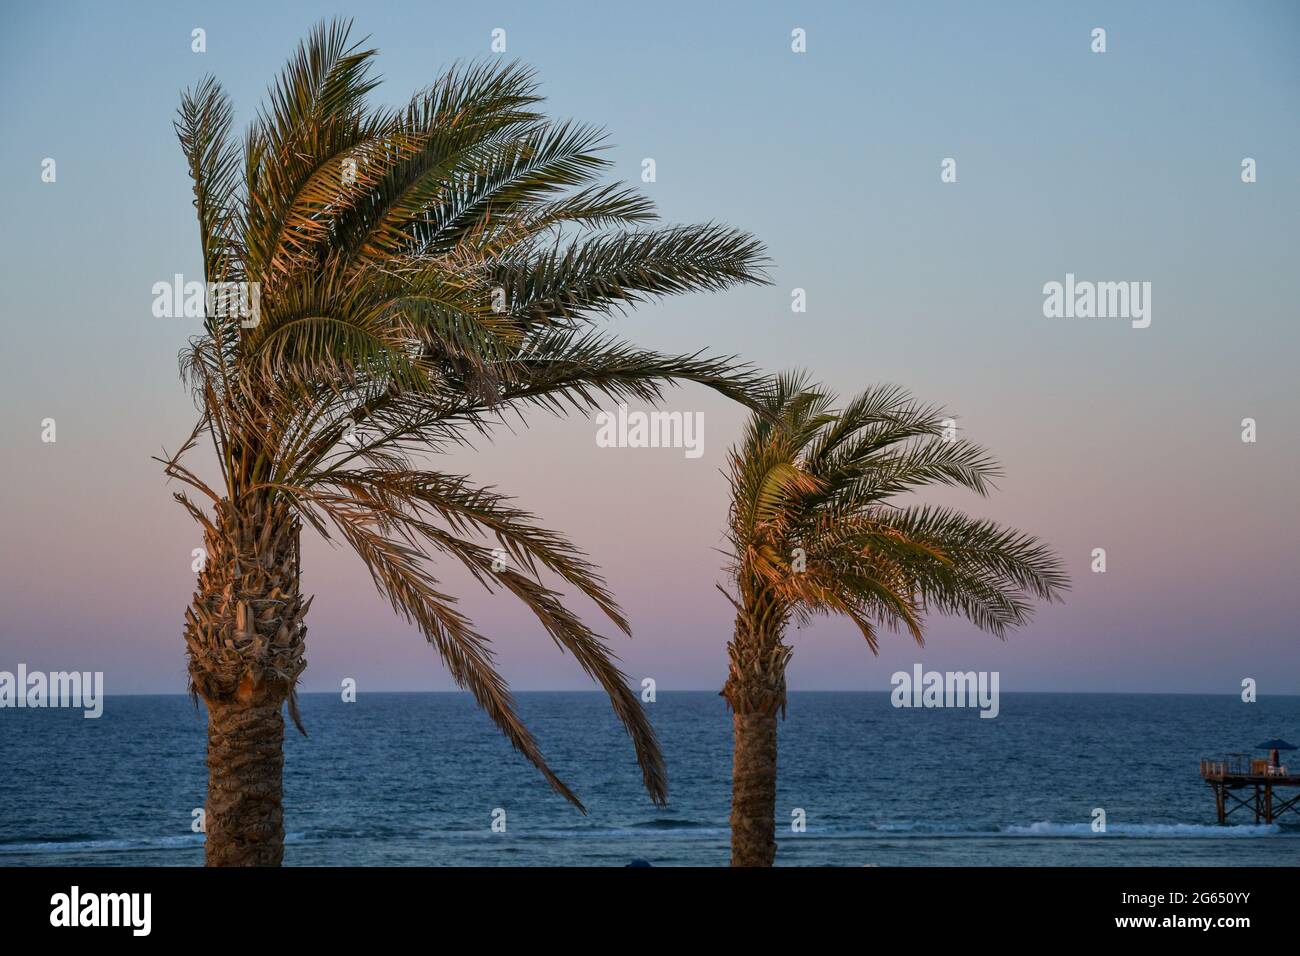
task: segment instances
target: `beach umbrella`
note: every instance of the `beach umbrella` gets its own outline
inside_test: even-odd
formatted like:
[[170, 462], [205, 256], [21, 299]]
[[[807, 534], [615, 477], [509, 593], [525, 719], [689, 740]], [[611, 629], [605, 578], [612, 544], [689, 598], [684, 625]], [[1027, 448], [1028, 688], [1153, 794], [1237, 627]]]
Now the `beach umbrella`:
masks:
[[1297, 746], [1279, 738], [1273, 738], [1255, 746], [1259, 750], [1295, 750], [1300, 749]]

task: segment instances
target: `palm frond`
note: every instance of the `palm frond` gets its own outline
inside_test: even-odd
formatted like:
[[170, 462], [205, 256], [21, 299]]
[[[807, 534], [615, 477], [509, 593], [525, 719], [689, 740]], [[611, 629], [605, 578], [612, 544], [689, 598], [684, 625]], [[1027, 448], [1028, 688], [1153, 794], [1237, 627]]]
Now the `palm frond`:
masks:
[[[848, 616], [876, 652], [878, 626], [903, 627], [921, 644], [926, 611], [957, 615], [1000, 637], [1029, 620], [1034, 599], [1055, 600], [1070, 584], [1051, 548], [1027, 534], [947, 508], [897, 505], [893, 499], [933, 484], [960, 486], [987, 495], [1000, 468], [987, 450], [967, 440], [948, 440], [943, 434], [947, 412], [918, 402], [896, 385], [869, 388], [836, 411], [831, 397], [798, 372], [775, 377], [760, 414], [756, 412], [730, 458], [731, 516], [728, 532], [737, 600], [746, 617], [756, 617], [760, 606], [771, 620], [827, 615]], [[755, 640], [779, 640], [779, 632], [755, 635]], [[801, 567], [789, 558], [798, 550]]]

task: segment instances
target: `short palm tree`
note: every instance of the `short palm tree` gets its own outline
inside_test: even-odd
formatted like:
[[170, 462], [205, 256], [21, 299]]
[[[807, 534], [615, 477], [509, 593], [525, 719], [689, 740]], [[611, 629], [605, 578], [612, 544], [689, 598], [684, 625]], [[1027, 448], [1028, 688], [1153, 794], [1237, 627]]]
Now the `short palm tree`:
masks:
[[[661, 355], [633, 347], [595, 328], [595, 321], [654, 297], [763, 281], [763, 250], [752, 238], [719, 225], [653, 226], [653, 205], [630, 189], [596, 182], [609, 165], [596, 128], [544, 118], [532, 73], [513, 64], [455, 67], [399, 110], [368, 107], [374, 51], [350, 41], [348, 23], [315, 28], [291, 59], [241, 143], [232, 139], [230, 102], [211, 78], [184, 94], [176, 126], [192, 178], [206, 283], [219, 291], [181, 362], [201, 414], [193, 432], [164, 470], [208, 500], [176, 496], [203, 528], [207, 558], [185, 621], [190, 687], [208, 713], [207, 861], [209, 865], [277, 865], [283, 853], [283, 709], [301, 729], [294, 690], [304, 666], [306, 600], [300, 590], [300, 533], [304, 524], [353, 548], [394, 610], [421, 630], [455, 678], [559, 793], [581, 808], [578, 799], [547, 765], [495, 666], [490, 645], [429, 570], [431, 554], [456, 561], [490, 591], [510, 592], [605, 691], [631, 737], [649, 795], [663, 802], [667, 781], [655, 735], [604, 641], [565, 605], [564, 589], [586, 595], [619, 630], [630, 629], [599, 573], [580, 550], [505, 497], [464, 477], [421, 468], [423, 457], [465, 444], [514, 412], [588, 410], [607, 400], [656, 400], [666, 384], [698, 381], [740, 401], [753, 398], [759, 380], [729, 358]], [[220, 481], [207, 482], [181, 458], [201, 440], [210, 441]]]
[[930, 484], [958, 485], [986, 495], [998, 467], [982, 448], [945, 432], [946, 413], [914, 401], [899, 387], [872, 387], [836, 411], [833, 396], [809, 385], [801, 374], [781, 375], [729, 459], [731, 498], [728, 532], [734, 593], [726, 593], [737, 610], [734, 638], [728, 645], [730, 668], [722, 693], [733, 715], [732, 865], [771, 866], [776, 850], [777, 717], [786, 707], [785, 671], [793, 650], [782, 640], [787, 625], [821, 615], [844, 615], [856, 625], [874, 654], [880, 627], [904, 628], [919, 644], [923, 642], [923, 616], [930, 610], [962, 616], [1000, 637], [1029, 618], [1031, 598], [1054, 599], [1069, 583], [1052, 551], [1025, 534], [945, 508], [905, 503], [894, 499]]

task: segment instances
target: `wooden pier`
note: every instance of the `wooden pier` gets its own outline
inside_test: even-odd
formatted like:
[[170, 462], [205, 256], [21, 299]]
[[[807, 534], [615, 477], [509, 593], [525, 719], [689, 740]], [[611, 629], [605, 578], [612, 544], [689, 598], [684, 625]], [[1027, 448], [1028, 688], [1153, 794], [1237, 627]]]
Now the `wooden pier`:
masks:
[[1223, 825], [1233, 813], [1243, 809], [1253, 814], [1255, 823], [1273, 824], [1282, 815], [1289, 811], [1300, 816], [1300, 789], [1289, 799], [1279, 789], [1300, 788], [1300, 774], [1289, 773], [1286, 766], [1274, 766], [1268, 760], [1252, 759], [1250, 755], [1235, 753], [1201, 760], [1200, 775], [1214, 790], [1218, 822]]

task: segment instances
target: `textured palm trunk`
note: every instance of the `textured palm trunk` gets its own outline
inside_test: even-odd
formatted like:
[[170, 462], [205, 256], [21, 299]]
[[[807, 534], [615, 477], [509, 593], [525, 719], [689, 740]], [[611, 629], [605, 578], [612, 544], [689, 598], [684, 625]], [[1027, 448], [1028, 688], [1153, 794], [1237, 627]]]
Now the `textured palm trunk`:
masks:
[[786, 702], [784, 672], [791, 652], [777, 634], [751, 624], [750, 620], [763, 620], [761, 613], [738, 616], [734, 640], [729, 644], [730, 672], [722, 693], [733, 713], [733, 789], [730, 822], [733, 867], [772, 866], [776, 854], [777, 720]]
[[775, 715], [734, 713], [733, 718], [734, 742], [732, 807], [730, 818], [732, 851], [731, 865], [738, 867], [760, 867], [773, 865], [776, 851], [775, 828], [777, 772], [777, 719]]
[[254, 702], [217, 702], [208, 704], [208, 790], [206, 806], [205, 864], [209, 866], [278, 866], [282, 863], [284, 841], [282, 787], [284, 719], [282, 715], [283, 699]]
[[208, 791], [205, 816], [206, 832], [205, 861], [208, 866], [279, 866], [283, 856], [282, 770], [285, 704], [299, 727], [293, 690], [305, 665], [303, 620], [311, 600], [302, 600], [299, 578], [299, 526], [283, 503], [263, 500], [254, 500], [237, 513], [226, 501], [219, 504], [216, 525], [204, 521], [207, 558], [187, 617], [185, 631], [192, 693], [203, 699], [208, 711]]

